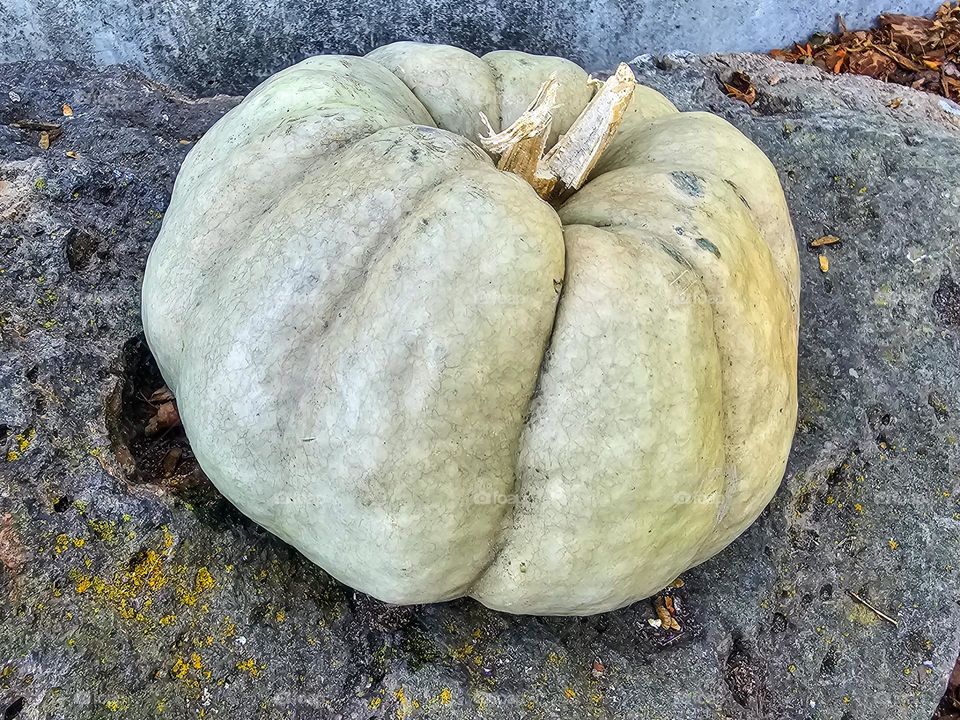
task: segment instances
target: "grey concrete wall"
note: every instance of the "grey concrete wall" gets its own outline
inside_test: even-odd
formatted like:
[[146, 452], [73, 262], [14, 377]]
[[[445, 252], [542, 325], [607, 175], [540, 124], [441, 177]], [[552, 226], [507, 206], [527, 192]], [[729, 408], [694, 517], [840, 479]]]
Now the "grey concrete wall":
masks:
[[362, 53], [387, 42], [404, 39], [454, 43], [479, 53], [503, 47], [564, 56], [595, 70], [646, 52], [689, 50], [699, 53], [750, 50], [765, 51], [835, 26], [835, 16], [841, 12], [851, 26], [870, 24], [882, 11], [931, 13], [939, 0], [808, 0], [802, 3], [765, 0], [563, 0], [532, 2], [517, 0], [196, 0], [0, 0], [0, 60], [60, 58], [95, 64], [128, 63], [145, 70], [151, 77], [198, 92], [244, 92], [264, 77], [307, 56], [319, 53]]

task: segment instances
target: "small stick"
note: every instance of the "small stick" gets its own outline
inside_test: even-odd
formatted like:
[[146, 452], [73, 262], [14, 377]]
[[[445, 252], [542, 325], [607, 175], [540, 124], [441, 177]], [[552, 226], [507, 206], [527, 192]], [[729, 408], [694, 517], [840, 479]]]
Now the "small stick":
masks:
[[881, 611], [856, 593], [846, 588], [846, 592], [856, 601], [862, 604], [876, 614], [880, 618], [898, 628], [898, 621]]

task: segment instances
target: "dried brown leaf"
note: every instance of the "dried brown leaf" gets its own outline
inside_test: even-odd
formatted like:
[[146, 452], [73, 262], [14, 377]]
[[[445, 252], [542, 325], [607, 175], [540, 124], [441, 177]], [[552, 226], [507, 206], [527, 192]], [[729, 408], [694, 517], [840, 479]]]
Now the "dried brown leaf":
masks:
[[157, 403], [167, 402], [174, 399], [173, 393], [164, 385], [153, 392], [150, 397], [150, 402]]
[[921, 52], [926, 46], [935, 44], [936, 29], [932, 20], [920, 17], [896, 14], [883, 14], [878, 19], [878, 27], [889, 32], [891, 40], [905, 50]]
[[177, 447], [172, 447], [165, 455], [161, 464], [162, 474], [165, 478], [173, 475], [182, 456], [183, 452], [181, 448]]
[[681, 628], [678, 622], [673, 616], [666, 606], [666, 601], [669, 600], [672, 606], [672, 597], [657, 596], [654, 602], [654, 609], [663, 628], [679, 631]]
[[873, 50], [869, 49], [853, 53], [849, 58], [848, 66], [849, 72], [878, 79], [887, 79], [896, 68], [896, 63], [891, 59], [880, 53]]
[[932, 18], [886, 13], [879, 18], [877, 27], [871, 30], [850, 31], [838, 16], [839, 33], [831, 35], [815, 34], [808, 43], [795, 45], [790, 49], [772, 51], [770, 55], [781, 60], [813, 65], [827, 72], [839, 73], [850, 72], [939, 94], [951, 99], [960, 96], [960, 85], [953, 85], [959, 79], [957, 68], [960, 63], [960, 2], [944, 2]]
[[147, 423], [144, 430], [145, 434], [149, 436], [155, 435], [180, 425], [180, 417], [176, 405], [173, 401], [169, 401], [163, 403], [157, 407], [157, 412]]
[[731, 76], [729, 81], [723, 82], [723, 88], [728, 96], [745, 103], [749, 105], [753, 105], [757, 98], [757, 91], [751, 79], [747, 74], [740, 71], [735, 71]]

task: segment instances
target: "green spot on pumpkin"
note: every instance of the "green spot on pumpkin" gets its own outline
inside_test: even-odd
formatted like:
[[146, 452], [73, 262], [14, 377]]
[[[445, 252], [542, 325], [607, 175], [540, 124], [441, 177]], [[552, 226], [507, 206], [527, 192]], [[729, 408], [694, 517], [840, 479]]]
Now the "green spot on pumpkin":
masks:
[[693, 197], [704, 197], [704, 180], [699, 176], [692, 173], [681, 171], [675, 171], [670, 173], [671, 179], [676, 187], [684, 193]]
[[704, 238], [698, 238], [696, 241], [698, 246], [705, 250], [709, 251], [718, 258], [720, 258], [721, 254], [717, 246], [710, 241]]

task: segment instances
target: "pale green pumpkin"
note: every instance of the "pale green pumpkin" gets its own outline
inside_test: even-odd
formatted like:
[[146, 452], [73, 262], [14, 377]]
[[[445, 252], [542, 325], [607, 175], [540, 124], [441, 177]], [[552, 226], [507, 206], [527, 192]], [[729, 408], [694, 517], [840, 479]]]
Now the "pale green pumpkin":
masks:
[[232, 503], [341, 581], [391, 603], [423, 603], [471, 595], [492, 608], [518, 613], [587, 614], [610, 610], [657, 592], [680, 573], [720, 551], [758, 517], [781, 481], [796, 421], [798, 264], [795, 240], [777, 173], [762, 152], [728, 123], [708, 113], [681, 113], [651, 88], [637, 87], [622, 125], [583, 188], [554, 208], [518, 176], [502, 171], [480, 147], [481, 111], [497, 132], [516, 120], [551, 74], [559, 86], [550, 144], [571, 125], [594, 93], [583, 70], [565, 60], [504, 51], [480, 58], [453, 47], [397, 43], [363, 57], [323, 56], [309, 59], [268, 79], [208, 132], [186, 158], [147, 269], [142, 294], [146, 338], [172, 391], [201, 468]]

